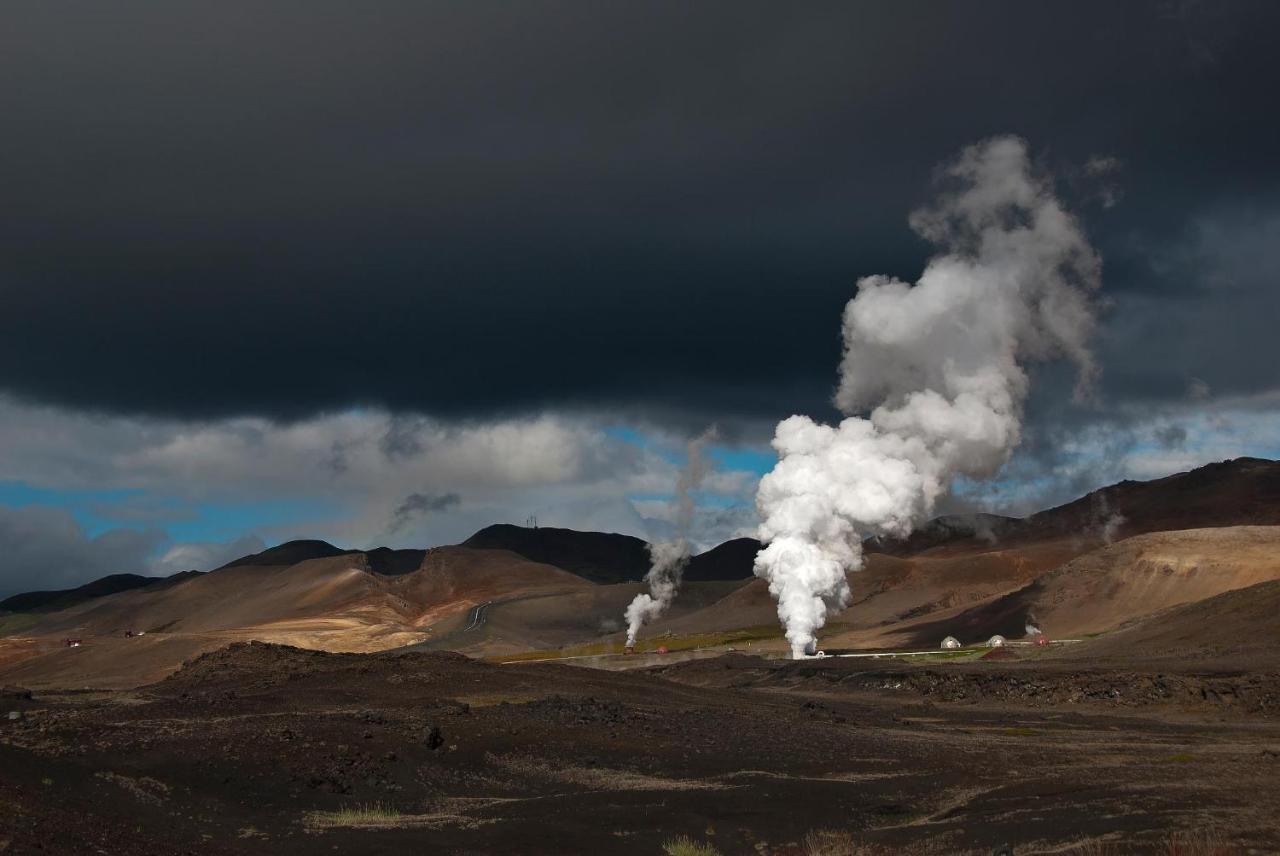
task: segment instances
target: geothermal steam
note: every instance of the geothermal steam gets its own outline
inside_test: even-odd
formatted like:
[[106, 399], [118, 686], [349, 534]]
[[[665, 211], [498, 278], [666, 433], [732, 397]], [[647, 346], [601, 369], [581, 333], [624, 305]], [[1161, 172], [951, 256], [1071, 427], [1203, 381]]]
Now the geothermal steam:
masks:
[[1004, 463], [1019, 440], [1028, 379], [1019, 362], [1067, 357], [1078, 368], [1077, 395], [1083, 394], [1096, 371], [1086, 344], [1095, 322], [1088, 295], [1099, 283], [1100, 263], [1073, 217], [1064, 210], [1047, 179], [1033, 174], [1022, 139], [1001, 136], [967, 148], [944, 172], [955, 188], [909, 219], [916, 232], [939, 248], [914, 285], [886, 276], [862, 277], [843, 317], [844, 354], [834, 403], [849, 417], [833, 428], [797, 414], [778, 424], [773, 443], [780, 461], [761, 481], [757, 498], [764, 547], [756, 557], [755, 573], [767, 580], [794, 656], [800, 657], [832, 610], [843, 608], [851, 597], [845, 574], [863, 565], [862, 539], [873, 536], [905, 537], [932, 509], [955, 476], [988, 477]]
[[652, 564], [645, 577], [650, 592], [638, 594], [627, 608], [625, 615], [627, 626], [627, 647], [634, 646], [639, 631], [643, 625], [661, 616], [669, 607], [677, 594], [685, 567], [690, 557], [688, 536], [695, 508], [691, 492], [700, 487], [710, 467], [704, 453], [706, 446], [716, 438], [717, 431], [713, 426], [688, 444], [686, 463], [678, 476], [674, 501], [676, 532], [674, 538], [652, 543], [648, 547]]

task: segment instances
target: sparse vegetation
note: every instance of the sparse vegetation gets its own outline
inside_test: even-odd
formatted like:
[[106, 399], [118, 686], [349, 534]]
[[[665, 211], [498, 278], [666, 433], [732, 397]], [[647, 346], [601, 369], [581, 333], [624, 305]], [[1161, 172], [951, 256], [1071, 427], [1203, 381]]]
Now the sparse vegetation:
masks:
[[481, 693], [483, 694], [470, 695], [458, 697], [458, 701], [464, 702], [473, 708], [491, 707], [506, 704], [524, 704], [537, 700], [539, 696], [528, 694]]
[[806, 835], [803, 843], [805, 856], [853, 856], [860, 853], [859, 845], [851, 834], [845, 830], [821, 829], [809, 831]]
[[834, 829], [819, 829], [808, 832], [802, 842], [804, 856], [956, 856], [967, 851], [960, 851], [946, 842], [935, 839], [923, 840], [903, 846], [899, 845], [892, 847], [858, 840], [850, 831]]
[[1004, 729], [1004, 734], [1008, 736], [1036, 736], [1041, 733], [1039, 729], [1028, 727], [1009, 727]]
[[1159, 852], [1165, 856], [1234, 856], [1243, 852], [1241, 848], [1229, 842], [1216, 831], [1185, 831], [1173, 833], [1165, 839]]
[[680, 836], [664, 842], [663, 851], [667, 856], [721, 856], [720, 852], [710, 844], [698, 842], [687, 836]]
[[345, 808], [334, 811], [318, 811], [309, 813], [306, 817], [307, 825], [318, 828], [326, 828], [349, 827], [362, 828], [394, 826], [402, 820], [402, 813], [392, 807], [376, 803]]
[[1177, 753], [1167, 756], [1165, 760], [1172, 763], [1187, 763], [1197, 760], [1195, 755], [1183, 752], [1185, 753]]
[[[666, 647], [671, 652], [732, 645], [781, 638], [780, 628], [776, 625], [761, 625], [732, 631], [681, 636], [664, 635], [639, 642], [636, 647], [637, 653], [654, 653], [659, 646]], [[620, 639], [555, 649], [544, 649], [489, 657], [484, 659], [497, 662], [520, 662], [569, 657], [598, 656], [623, 653], [623, 643]]]
[[[1230, 843], [1215, 831], [1187, 831], [1174, 833], [1164, 839], [1155, 852], [1164, 856], [1235, 856], [1245, 851]], [[1085, 839], [1074, 845], [1065, 852], [1065, 856], [1119, 856], [1133, 852], [1131, 847], [1119, 842], [1103, 839]]]
[[19, 633], [37, 624], [42, 616], [34, 614], [19, 613], [0, 614], [0, 636]]
[[1112, 842], [1101, 839], [1084, 839], [1064, 852], [1064, 856], [1120, 856], [1121, 852], [1118, 845]]
[[885, 659], [922, 664], [978, 659], [991, 649], [984, 647], [975, 647], [971, 646], [958, 649], [948, 650], [940, 650], [927, 654], [920, 654], [904, 657], [885, 657]]
[[[486, 753], [486, 761], [528, 777], [579, 785], [602, 791], [638, 791], [642, 790], [659, 791], [716, 790], [724, 787], [718, 783], [695, 779], [682, 779], [653, 776], [633, 771], [612, 769], [601, 767], [552, 766], [530, 757], [514, 755], [504, 756]], [[715, 834], [713, 829], [708, 834]]]

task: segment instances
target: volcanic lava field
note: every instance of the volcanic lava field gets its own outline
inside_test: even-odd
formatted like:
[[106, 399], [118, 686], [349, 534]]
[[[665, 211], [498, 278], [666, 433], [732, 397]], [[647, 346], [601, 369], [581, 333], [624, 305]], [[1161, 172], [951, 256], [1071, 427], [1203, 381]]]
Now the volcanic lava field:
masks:
[[1129, 852], [1159, 852], [1175, 829], [1229, 831], [1233, 844], [1273, 853], [1280, 814], [1280, 676], [1205, 665], [1155, 670], [1100, 670], [1050, 659], [955, 666], [870, 665], [856, 660], [774, 661], [734, 654], [624, 673], [553, 664], [491, 664], [448, 653], [336, 654], [243, 642], [199, 657], [162, 682], [127, 692], [50, 692], [5, 702], [25, 715], [4, 727], [0, 784], [6, 846], [11, 852], [282, 853], [535, 853], [598, 852], [653, 854], [681, 835], [729, 853], [986, 853], [1009, 841], [1021, 852], [1058, 852], [1084, 838], [1123, 840]]

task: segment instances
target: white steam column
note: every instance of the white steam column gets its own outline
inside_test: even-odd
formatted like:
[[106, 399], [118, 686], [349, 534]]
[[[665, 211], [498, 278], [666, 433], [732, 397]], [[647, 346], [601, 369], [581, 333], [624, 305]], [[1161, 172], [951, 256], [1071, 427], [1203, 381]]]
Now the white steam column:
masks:
[[644, 577], [650, 591], [636, 596], [625, 611], [627, 626], [626, 652], [633, 651], [640, 628], [664, 614], [677, 595], [682, 579], [684, 568], [690, 557], [689, 533], [693, 520], [695, 504], [692, 492], [700, 487], [711, 467], [710, 462], [704, 455], [706, 446], [715, 440], [719, 433], [713, 425], [688, 444], [686, 464], [679, 473], [674, 500], [676, 533], [674, 538], [652, 543], [648, 547], [652, 565]]
[[760, 482], [757, 498], [764, 547], [755, 558], [755, 574], [767, 580], [794, 657], [802, 657], [831, 612], [844, 608], [851, 597], [846, 575], [863, 567], [862, 539], [873, 536], [904, 537], [930, 513], [955, 476], [987, 477], [1004, 464], [1019, 440], [1028, 379], [1019, 362], [1067, 358], [1078, 367], [1077, 397], [1083, 395], [1097, 372], [1086, 344], [1095, 324], [1089, 294], [1099, 283], [1100, 263], [1075, 220], [1056, 199], [1050, 179], [1032, 171], [1023, 139], [1000, 136], [967, 148], [944, 172], [956, 187], [910, 218], [912, 228], [939, 248], [914, 285], [884, 276], [862, 277], [843, 317], [844, 352], [835, 404], [849, 417], [833, 428], [797, 414], [778, 424], [773, 443], [780, 461]]

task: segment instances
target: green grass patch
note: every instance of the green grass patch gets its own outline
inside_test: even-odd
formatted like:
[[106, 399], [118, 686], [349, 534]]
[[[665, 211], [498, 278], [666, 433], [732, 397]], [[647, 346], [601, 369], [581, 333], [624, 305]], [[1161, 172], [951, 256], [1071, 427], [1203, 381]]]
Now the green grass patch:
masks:
[[1042, 733], [1039, 729], [1028, 727], [1009, 727], [1002, 730], [1006, 736], [1035, 736]]
[[1185, 753], [1177, 753], [1167, 756], [1164, 760], [1171, 763], [1186, 763], [1196, 761], [1197, 757], [1192, 754], [1183, 752]]
[[9, 613], [0, 615], [0, 636], [20, 633], [32, 627], [38, 623], [43, 616], [29, 613]]
[[886, 655], [875, 659], [891, 660], [895, 662], [904, 662], [921, 664], [943, 663], [978, 659], [990, 649], [984, 647], [980, 648], [967, 648], [944, 650], [926, 654], [917, 654], [909, 656], [894, 657]]
[[[665, 647], [671, 652], [723, 646], [732, 646], [751, 642], [782, 638], [777, 624], [770, 624], [717, 633], [709, 633], [678, 636], [661, 636], [639, 641], [635, 649], [637, 653], [654, 653], [660, 647]], [[519, 662], [585, 656], [619, 655], [625, 653], [623, 640], [610, 640], [556, 649], [546, 649], [503, 655], [495, 655], [484, 659], [497, 662]]]
[[321, 811], [311, 812], [306, 815], [306, 824], [314, 828], [371, 828], [397, 826], [404, 816], [395, 808], [376, 803], [344, 808], [334, 811]]
[[667, 856], [720, 856], [720, 852], [709, 844], [698, 842], [687, 836], [680, 836], [669, 840], [663, 844], [663, 853]]

